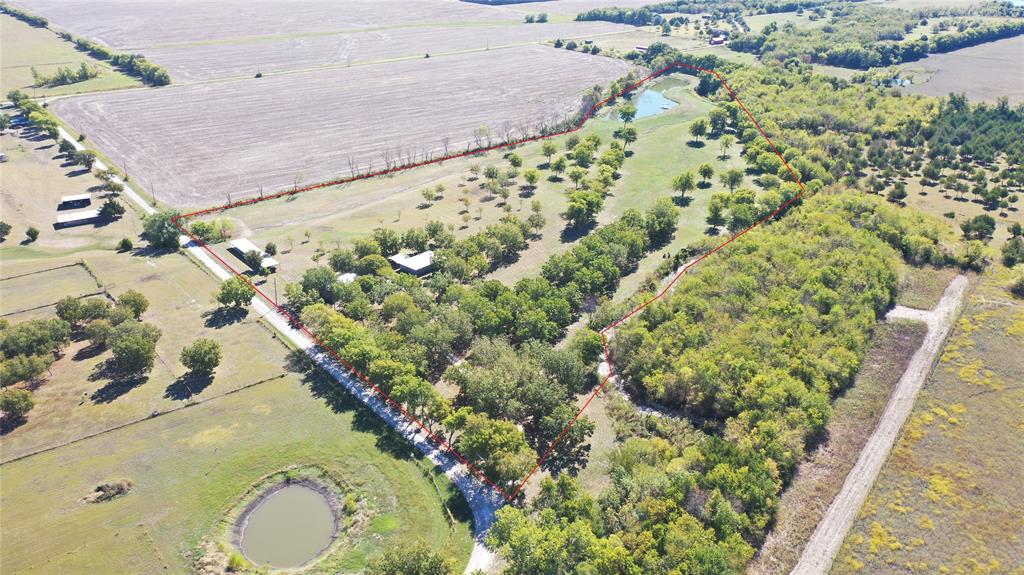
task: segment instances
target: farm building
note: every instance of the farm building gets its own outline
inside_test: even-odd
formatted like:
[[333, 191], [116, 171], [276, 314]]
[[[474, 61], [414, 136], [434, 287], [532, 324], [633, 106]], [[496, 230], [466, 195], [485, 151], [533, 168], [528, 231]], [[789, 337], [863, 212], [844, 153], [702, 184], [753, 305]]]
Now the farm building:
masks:
[[58, 229], [99, 222], [101, 219], [98, 208], [84, 211], [58, 215], [53, 228]]
[[394, 267], [399, 270], [418, 277], [429, 273], [433, 268], [433, 260], [434, 252], [429, 250], [415, 255], [399, 254], [390, 257], [389, 259]]
[[91, 204], [91, 194], [86, 193], [76, 195], [62, 196], [58, 205], [57, 210], [63, 210], [72, 209], [85, 207]]
[[726, 40], [726, 38], [722, 36], [716, 36], [712, 38], [711, 37], [710, 44], [713, 45], [724, 45]]
[[[262, 255], [261, 268], [275, 271], [279, 264], [277, 260], [269, 256], [261, 249], [254, 244], [250, 240], [243, 238], [231, 240], [228, 250], [245, 264], [244, 255], [252, 251], [256, 251]], [[252, 271], [260, 271], [255, 269]]]

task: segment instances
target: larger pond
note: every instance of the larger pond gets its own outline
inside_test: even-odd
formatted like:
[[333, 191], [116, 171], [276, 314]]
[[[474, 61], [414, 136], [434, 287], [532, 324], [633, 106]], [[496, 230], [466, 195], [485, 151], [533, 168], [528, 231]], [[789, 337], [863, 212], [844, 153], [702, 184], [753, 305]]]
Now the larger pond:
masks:
[[635, 100], [635, 104], [637, 111], [635, 118], [638, 119], [655, 115], [662, 112], [676, 107], [678, 103], [665, 97], [661, 92], [653, 89], [645, 89]]
[[275, 568], [291, 568], [300, 566], [314, 559], [327, 549], [333, 540], [336, 526], [334, 513], [326, 497], [316, 490], [302, 484], [292, 484], [284, 487], [270, 494], [245, 518], [240, 540], [241, 548], [245, 556], [256, 565], [269, 565]]

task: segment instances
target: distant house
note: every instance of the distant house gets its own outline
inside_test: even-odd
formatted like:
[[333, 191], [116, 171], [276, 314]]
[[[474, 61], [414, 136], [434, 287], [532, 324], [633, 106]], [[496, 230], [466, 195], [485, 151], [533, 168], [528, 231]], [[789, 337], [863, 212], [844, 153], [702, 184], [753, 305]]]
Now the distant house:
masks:
[[634, 47], [635, 50], [641, 53], [646, 53], [648, 49], [646, 46], [642, 46], [638, 45]]
[[[231, 240], [228, 250], [240, 260], [245, 263], [244, 255], [252, 251], [256, 251], [262, 255], [261, 268], [275, 272], [279, 264], [277, 260], [269, 256], [261, 249], [247, 239], [243, 238]], [[254, 268], [253, 271], [259, 271]]]
[[337, 279], [340, 283], [350, 283], [354, 281], [358, 277], [356, 273], [348, 272], [350, 273], [346, 273], [338, 274]]
[[58, 215], [54, 227], [56, 229], [71, 227], [99, 222], [101, 219], [98, 208], [84, 211]]
[[56, 210], [63, 210], [80, 208], [88, 206], [91, 204], [91, 194], [87, 193], [75, 195], [62, 196]]
[[724, 45], [726, 40], [726, 38], [722, 36], [716, 36], [710, 39], [710, 45]]
[[389, 259], [395, 269], [405, 272], [418, 277], [427, 274], [433, 270], [433, 264], [434, 252], [429, 250], [415, 255], [399, 254], [390, 257]]

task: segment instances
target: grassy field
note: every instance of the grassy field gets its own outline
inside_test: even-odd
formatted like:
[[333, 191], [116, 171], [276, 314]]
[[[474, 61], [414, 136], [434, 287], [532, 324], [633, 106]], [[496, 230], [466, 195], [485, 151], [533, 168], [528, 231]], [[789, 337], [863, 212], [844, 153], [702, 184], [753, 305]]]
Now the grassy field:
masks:
[[879, 324], [853, 386], [833, 403], [833, 414], [827, 430], [827, 439], [813, 450], [799, 466], [797, 474], [782, 496], [775, 526], [748, 570], [749, 575], [787, 574], [794, 567], [806, 542], [843, 484], [844, 479], [856, 462], [864, 445], [877, 424], [896, 384], [913, 354], [922, 343], [927, 327], [919, 322], [898, 321]]
[[829, 21], [828, 17], [813, 20], [809, 17], [814, 13], [810, 11], [805, 11], [802, 15], [795, 12], [782, 12], [767, 14], [763, 14], [744, 16], [744, 20], [748, 25], [752, 32], [760, 32], [768, 25], [774, 23], [781, 28], [783, 26], [791, 23], [797, 28], [807, 28], [820, 27], [826, 25]]
[[999, 265], [985, 272], [968, 298], [964, 312], [918, 400], [914, 410], [831, 570], [836, 574], [861, 573], [992, 573], [1021, 574], [1024, 567], [1024, 483], [1017, 481], [1024, 466], [1024, 359], [1019, 352], [1024, 344], [1024, 306], [1004, 288], [1009, 273]]
[[[33, 317], [51, 316], [55, 313], [53, 306], [61, 297], [69, 295], [75, 297], [101, 292], [102, 288], [90, 274], [85, 265], [72, 263], [56, 267], [9, 274], [5, 266], [3, 277], [0, 281], [0, 299], [3, 303], [0, 316], [14, 323], [28, 319], [28, 313]], [[21, 266], [15, 266], [14, 271], [18, 272]]]
[[[295, 464], [319, 465], [355, 488], [368, 502], [372, 517], [334, 555], [318, 565], [318, 570], [351, 572], [361, 569], [369, 556], [419, 539], [464, 566], [472, 543], [463, 502], [444, 477], [427, 471], [429, 464], [411, 454], [411, 448], [380, 425], [374, 415], [339, 402], [314, 398], [295, 373], [283, 378], [221, 398], [3, 466], [2, 521], [0, 543], [5, 573], [182, 573], [189, 570], [187, 556], [215, 527], [245, 489], [267, 474]], [[100, 482], [128, 478], [136, 485], [130, 494], [107, 503], [89, 504], [82, 501]], [[458, 520], [450, 527], [444, 507], [448, 506]]]
[[[0, 71], [0, 93], [5, 94], [12, 89], [20, 89], [38, 96], [52, 96], [100, 91], [140, 86], [140, 82], [115, 70], [107, 64], [76, 50], [73, 45], [60, 39], [50, 30], [33, 27], [10, 16], [0, 14], [0, 51], [3, 55]], [[51, 75], [60, 67], [71, 67], [76, 69], [83, 61], [100, 69], [100, 76], [86, 81], [62, 86], [33, 88], [34, 81], [31, 71], [33, 67], [42, 75]]]

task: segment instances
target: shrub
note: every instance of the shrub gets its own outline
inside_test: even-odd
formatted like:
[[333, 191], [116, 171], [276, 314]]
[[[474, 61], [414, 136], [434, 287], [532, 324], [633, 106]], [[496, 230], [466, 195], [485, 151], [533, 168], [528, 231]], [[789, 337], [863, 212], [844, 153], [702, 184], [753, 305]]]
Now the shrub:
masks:
[[239, 572], [248, 568], [250, 563], [238, 552], [232, 552], [228, 559], [227, 570], [230, 572]]
[[121, 239], [118, 243], [116, 248], [118, 252], [125, 252], [129, 251], [133, 249], [133, 243], [130, 239], [126, 237]]
[[1013, 275], [1011, 280], [1007, 287], [1011, 293], [1018, 297], [1024, 298], [1024, 265], [1018, 265], [1013, 271]]
[[26, 235], [30, 243], [36, 241], [40, 233], [38, 229], [34, 227], [29, 227], [26, 231]]

